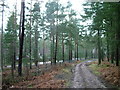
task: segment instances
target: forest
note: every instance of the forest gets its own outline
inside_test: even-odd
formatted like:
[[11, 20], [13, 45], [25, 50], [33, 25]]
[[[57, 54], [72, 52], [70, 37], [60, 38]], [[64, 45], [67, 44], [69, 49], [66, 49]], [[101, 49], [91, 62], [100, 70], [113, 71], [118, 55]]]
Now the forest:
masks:
[[[14, 4], [11, 6], [10, 4], [11, 0], [0, 0], [0, 25], [1, 23], [0, 30], [0, 88], [4, 89], [11, 88], [112, 88], [120, 90], [120, 29], [120, 2], [105, 2], [103, 1], [91, 2], [83, 0], [83, 4], [80, 0], [75, 1], [81, 3], [78, 7], [84, 9], [80, 11], [75, 10], [72, 0], [66, 0], [66, 3], [63, 4], [64, 0], [13, 0]], [[9, 7], [13, 7], [11, 10]], [[8, 13], [6, 10], [10, 10]]]

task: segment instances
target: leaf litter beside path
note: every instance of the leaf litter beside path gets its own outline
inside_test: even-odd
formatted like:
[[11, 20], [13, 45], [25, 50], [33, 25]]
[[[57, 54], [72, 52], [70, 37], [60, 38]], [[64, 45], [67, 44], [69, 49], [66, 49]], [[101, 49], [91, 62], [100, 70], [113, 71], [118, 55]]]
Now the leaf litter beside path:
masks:
[[88, 68], [89, 66], [90, 68], [94, 74], [100, 77], [101, 79], [102, 77], [102, 81], [106, 83], [104, 84], [108, 85], [106, 86], [110, 88], [113, 87], [120, 87], [120, 67], [116, 66], [115, 65], [110, 63], [110, 62], [105, 61], [100, 64], [102, 65], [97, 65], [99, 64], [95, 61], [96, 62], [91, 62], [88, 64]]
[[[64, 88], [70, 86], [67, 84], [69, 84], [72, 74], [72, 70], [71, 72], [72, 68], [70, 67], [74, 67], [75, 63], [79, 63], [77, 62], [73, 63], [67, 63], [59, 65], [53, 66], [50, 70], [43, 73], [42, 75], [38, 76], [33, 76], [32, 78], [25, 81], [20, 82], [15, 84], [10, 87], [12, 88]], [[62, 78], [57, 77], [59, 76], [62, 75]]]

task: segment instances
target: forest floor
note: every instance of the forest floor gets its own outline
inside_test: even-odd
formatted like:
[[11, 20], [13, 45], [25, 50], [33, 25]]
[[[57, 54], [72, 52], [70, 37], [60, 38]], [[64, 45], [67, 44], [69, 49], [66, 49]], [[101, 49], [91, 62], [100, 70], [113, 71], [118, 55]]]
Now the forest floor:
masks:
[[[24, 70], [24, 73], [22, 77], [18, 77], [16, 73], [13, 80], [11, 76], [10, 75], [10, 70], [6, 70], [6, 72], [3, 72], [3, 87], [6, 88], [113, 88], [120, 85], [119, 79], [119, 72], [117, 72], [118, 69], [119, 68], [107, 62], [103, 62], [102, 64], [98, 66], [97, 63], [97, 61], [93, 61], [89, 60], [85, 61], [84, 60], [82, 61], [76, 61], [71, 63], [67, 63], [54, 65], [51, 66], [50, 64], [46, 65], [39, 65], [37, 70], [35, 66], [30, 70], [29, 69], [25, 67], [23, 70]], [[14, 72], [17, 73], [17, 71]]]
[[[10, 70], [8, 70], [5, 72], [3, 72], [3, 88], [65, 88], [70, 87], [72, 83], [71, 83], [73, 76], [73, 70], [76, 64], [80, 63], [82, 61], [74, 61], [76, 62], [68, 63], [53, 65], [51, 66], [50, 64], [46, 65], [40, 65], [38, 68], [38, 70], [36, 70], [36, 67], [33, 67], [32, 70], [28, 70], [27, 68], [27, 71], [25, 67], [23, 70], [25, 71], [23, 71], [24, 73], [22, 77], [18, 77], [16, 74], [13, 80], [10, 75], [10, 72], [11, 74]], [[15, 71], [16, 73], [18, 72], [16, 71]], [[30, 72], [25, 72], [28, 71]]]
[[116, 66], [115, 65], [110, 63], [111, 62], [105, 61], [103, 61], [99, 66], [98, 63], [99, 62], [95, 61], [93, 62], [87, 63], [86, 65], [89, 71], [94, 74], [94, 75], [98, 77], [98, 81], [99, 80], [106, 86], [104, 87], [111, 88], [119, 88], [119, 90], [120, 90], [120, 67]]

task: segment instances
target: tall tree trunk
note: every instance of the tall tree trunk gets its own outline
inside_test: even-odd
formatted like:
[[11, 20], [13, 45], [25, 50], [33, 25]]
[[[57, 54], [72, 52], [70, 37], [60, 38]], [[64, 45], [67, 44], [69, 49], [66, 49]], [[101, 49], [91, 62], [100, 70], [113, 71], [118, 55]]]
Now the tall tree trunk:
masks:
[[51, 49], [52, 53], [52, 62], [53, 64], [55, 59], [54, 58], [55, 53], [54, 55], [55, 51], [54, 53], [55, 49], [55, 42], [54, 41], [55, 39], [53, 34], [52, 39], [52, 46], [51, 44], [52, 48], [52, 51]]
[[70, 52], [69, 50], [70, 56], [69, 54], [70, 60], [71, 62], [72, 58], [72, 40], [71, 35], [69, 36], [70, 38], [71, 45], [70, 43], [69, 48]]
[[85, 60], [86, 60], [88, 56], [88, 52], [86, 48], [85, 53]]
[[[72, 60], [72, 46], [70, 46], [70, 60]], [[72, 38], [71, 39], [72, 41]]]
[[50, 50], [51, 54], [49, 55], [51, 55], [50, 60], [51, 58], [51, 64], [52, 66], [53, 56], [53, 51], [52, 46], [53, 48], [52, 41], [52, 37], [50, 37], [51, 45], [51, 49]]
[[13, 64], [13, 68], [16, 69], [16, 45], [15, 43], [14, 52], [14, 56], [13, 60], [14, 60]]
[[[114, 63], [113, 58], [114, 60], [114, 49], [112, 49], [113, 47], [114, 46], [110, 44], [109, 45], [110, 41], [107, 42], [108, 46], [108, 49], [111, 50], [111, 52], [109, 56], [111, 60], [111, 63]], [[110, 27], [111, 31], [113, 28], [113, 19], [111, 18], [110, 25], [111, 29]], [[107, 32], [107, 36], [108, 38], [108, 30]], [[109, 39], [107, 38], [109, 41], [111, 38], [111, 37]], [[110, 42], [113, 43], [113, 41]], [[109, 48], [110, 46], [110, 49]]]
[[11, 59], [11, 69], [12, 79], [14, 79], [14, 43], [13, 42], [15, 41], [12, 41], [11, 46], [10, 44], [11, 49], [10, 47], [10, 53], [8, 53], [12, 56], [10, 57]]
[[75, 61], [77, 56], [76, 53], [77, 55], [76, 44], [75, 42], [75, 54], [74, 52], [75, 56], [74, 59], [75, 57]]
[[93, 58], [93, 53], [91, 49], [91, 58]]
[[[19, 58], [18, 71], [19, 76], [22, 76], [22, 61], [23, 49], [23, 45], [24, 37], [24, 33], [25, 27], [24, 29], [25, 16], [25, 1], [23, 0], [21, 2], [21, 12], [22, 10], [21, 14], [22, 18], [21, 17], [22, 21], [22, 23], [20, 23], [20, 41], [19, 54]], [[22, 26], [22, 31], [21, 28], [21, 24]], [[21, 20], [20, 20], [20, 21], [21, 21]]]
[[4, 6], [4, 0], [3, 0], [2, 9], [2, 22], [1, 35], [1, 53], [0, 51], [1, 55], [1, 68], [3, 71], [3, 59], [4, 55], [3, 50], [3, 31], [4, 27], [3, 29], [3, 24], [4, 18], [3, 20], [4, 16], [4, 8], [5, 4]]
[[117, 23], [116, 30], [116, 39], [115, 37], [116, 41], [116, 57], [115, 55], [116, 59], [116, 66], [119, 66], [120, 55], [119, 57], [120, 53], [120, 29], [119, 31], [120, 27], [120, 14], [119, 16], [120, 10], [120, 5], [117, 6], [117, 12], [116, 10], [117, 14], [116, 12], [117, 17], [115, 18], [116, 20], [116, 25]]
[[78, 45], [78, 41], [76, 45], [77, 49], [77, 53], [76, 51], [77, 55], [77, 62], [78, 60], [78, 56], [79, 58], [78, 53], [78, 47], [79, 49]]
[[69, 61], [70, 63], [71, 55], [70, 45], [68, 46], [69, 52]]
[[27, 44], [27, 37], [25, 33], [24, 37], [24, 41], [23, 50], [24, 54], [23, 52], [23, 56], [26, 60], [27, 51], [27, 47], [26, 42]]
[[15, 70], [16, 68], [16, 46], [17, 34], [17, 25], [16, 27], [17, 23], [17, 0], [16, 1], [15, 9], [14, 20], [14, 26], [15, 24], [14, 29], [15, 30], [14, 33], [15, 31], [14, 36], [15, 34], [14, 38], [15, 36], [14, 47], [14, 61], [13, 66]]
[[75, 42], [75, 61], [77, 57], [77, 44]]
[[113, 65], [114, 61], [114, 54], [115, 56], [114, 48], [111, 52], [111, 62]]
[[51, 66], [52, 64], [52, 39], [50, 35], [50, 42], [51, 40], [50, 47], [50, 54]]
[[[31, 9], [30, 11], [30, 34], [29, 38], [30, 42], [29, 41], [30, 48], [29, 46], [29, 51], [30, 57], [29, 55], [30, 63], [30, 69], [32, 69], [32, 65], [31, 52], [31, 37], [32, 31], [31, 33], [32, 27], [32, 19], [31, 14], [32, 16], [32, 11]], [[30, 9], [31, 8], [32, 9], [32, 0], [31, 1]]]
[[30, 45], [29, 49], [30, 57], [29, 55], [30, 61], [30, 69], [32, 69], [32, 64], [31, 53], [31, 30], [30, 33], [30, 40], [29, 45]]
[[55, 49], [55, 53], [54, 64], [56, 64], [57, 56], [58, 43], [58, 0], [57, 1], [57, 18], [56, 23], [57, 21], [56, 30], [56, 42]]
[[107, 59], [109, 63], [109, 42], [108, 35], [108, 31], [107, 34]]
[[101, 64], [101, 52], [100, 39], [100, 30], [98, 28], [98, 65]]
[[116, 58], [116, 66], [119, 66], [119, 52], [118, 45], [116, 45], [116, 53], [115, 58], [116, 56], [115, 60]]
[[57, 56], [57, 52], [58, 40], [58, 33], [56, 33], [56, 40], [55, 49], [55, 53], [54, 64], [56, 64]]
[[35, 58], [35, 65], [38, 66], [38, 32], [36, 27], [35, 34], [35, 50], [34, 48], [35, 52], [34, 50], [35, 54], [34, 52]]
[[62, 57], [64, 63], [64, 43], [63, 32], [62, 34]]
[[[104, 61], [104, 51], [102, 47], [100, 50], [101, 58], [101, 60]], [[102, 40], [100, 38], [100, 46], [102, 46]]]
[[43, 33], [43, 65], [45, 61], [45, 45], [44, 34], [44, 30]]

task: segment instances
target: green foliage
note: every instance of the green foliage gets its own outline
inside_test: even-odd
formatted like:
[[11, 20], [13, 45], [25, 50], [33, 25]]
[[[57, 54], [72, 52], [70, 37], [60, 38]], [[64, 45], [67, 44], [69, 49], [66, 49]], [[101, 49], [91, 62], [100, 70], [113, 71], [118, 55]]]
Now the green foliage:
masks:
[[[93, 37], [97, 36], [98, 32], [97, 34], [96, 31], [99, 31], [99, 36], [96, 38], [99, 38], [99, 41], [97, 40], [95, 40], [101, 43], [100, 44], [100, 53], [107, 52], [107, 58], [110, 58], [110, 53], [113, 59], [115, 57], [117, 60], [116, 64], [117, 64], [119, 60], [116, 58], [120, 58], [119, 56], [113, 56], [112, 53], [118, 53], [117, 50], [113, 49], [113, 47], [119, 47], [118, 43], [120, 43], [118, 39], [120, 39], [119, 36], [119, 28], [120, 24], [119, 22], [120, 16], [118, 14], [120, 10], [119, 11], [120, 4], [116, 3], [111, 3], [105, 2], [103, 3], [96, 2], [92, 3], [88, 3], [84, 4], [84, 7], [85, 15], [80, 15], [86, 20], [92, 19], [90, 20], [92, 20], [92, 24], [87, 27], [92, 28], [89, 30], [92, 36], [93, 36], [92, 34], [96, 35]], [[116, 37], [117, 34], [117, 39]], [[104, 44], [105, 43], [107, 44]], [[103, 50], [105, 51], [102, 51]]]
[[15, 14], [13, 11], [12, 14], [9, 18], [8, 20], [7, 27], [5, 30], [4, 37], [4, 48], [6, 52], [3, 54], [5, 54], [5, 58], [4, 58], [7, 64], [11, 64], [12, 63], [14, 51], [15, 45], [17, 42], [17, 32], [18, 26], [16, 22], [16, 19]]
[[92, 69], [92, 70], [94, 74], [98, 75], [102, 74], [97, 70], [99, 70], [100, 66], [99, 68], [97, 64], [92, 64], [88, 66]]

